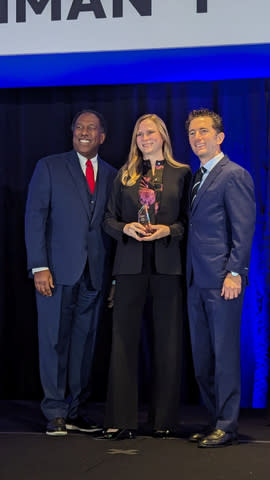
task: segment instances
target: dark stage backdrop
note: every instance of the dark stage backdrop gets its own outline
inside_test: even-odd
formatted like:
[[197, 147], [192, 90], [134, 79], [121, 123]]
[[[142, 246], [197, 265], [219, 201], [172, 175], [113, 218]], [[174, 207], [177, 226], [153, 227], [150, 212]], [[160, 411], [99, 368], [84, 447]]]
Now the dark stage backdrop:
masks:
[[[101, 152], [104, 159], [118, 168], [126, 161], [133, 125], [138, 116], [147, 112], [157, 113], [165, 120], [171, 135], [175, 156], [180, 161], [189, 163], [194, 171], [199, 164], [190, 151], [183, 123], [192, 108], [208, 107], [219, 112], [224, 118], [226, 137], [223, 149], [232, 159], [248, 169], [254, 179], [257, 199], [257, 224], [251, 262], [250, 283], [247, 289], [242, 327], [242, 407], [265, 407], [267, 394], [269, 339], [269, 318], [270, 214], [269, 133], [270, 111], [269, 101], [270, 79], [245, 79], [208, 82], [197, 82], [129, 85], [121, 86], [95, 86], [44, 88], [0, 89], [0, 231], [1, 237], [0, 260], [0, 398], [25, 399], [39, 398], [41, 394], [38, 371], [37, 326], [33, 284], [27, 277], [24, 241], [24, 210], [28, 184], [37, 160], [42, 156], [71, 149], [71, 119], [78, 110], [89, 107], [102, 111], [108, 123], [108, 136]], [[93, 396], [104, 397], [110, 344], [111, 316], [106, 312], [101, 320], [94, 371]], [[189, 346], [185, 350], [185, 374], [184, 397], [190, 401], [196, 396], [192, 391], [194, 385]], [[188, 332], [185, 337], [188, 344]]]

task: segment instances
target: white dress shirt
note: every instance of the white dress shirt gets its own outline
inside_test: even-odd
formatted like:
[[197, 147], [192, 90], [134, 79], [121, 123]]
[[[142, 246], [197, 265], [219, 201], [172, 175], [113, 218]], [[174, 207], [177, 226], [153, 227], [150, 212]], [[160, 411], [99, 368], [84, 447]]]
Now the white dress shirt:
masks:
[[204, 174], [200, 183], [199, 187], [200, 189], [202, 185], [212, 169], [216, 166], [219, 161], [224, 157], [224, 153], [222, 152], [220, 152], [220, 153], [207, 162], [203, 165], [201, 164], [206, 170]]

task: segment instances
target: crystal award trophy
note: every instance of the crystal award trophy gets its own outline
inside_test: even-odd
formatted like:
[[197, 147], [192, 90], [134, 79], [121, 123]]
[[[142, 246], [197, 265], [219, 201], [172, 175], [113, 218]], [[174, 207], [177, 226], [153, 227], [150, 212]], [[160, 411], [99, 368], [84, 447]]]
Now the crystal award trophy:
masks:
[[[150, 218], [147, 204], [145, 204], [139, 209], [138, 214], [138, 223], [139, 223], [146, 227], [146, 232], [149, 233], [153, 233], [152, 229], [151, 228]], [[143, 236], [142, 234], [141, 236]]]

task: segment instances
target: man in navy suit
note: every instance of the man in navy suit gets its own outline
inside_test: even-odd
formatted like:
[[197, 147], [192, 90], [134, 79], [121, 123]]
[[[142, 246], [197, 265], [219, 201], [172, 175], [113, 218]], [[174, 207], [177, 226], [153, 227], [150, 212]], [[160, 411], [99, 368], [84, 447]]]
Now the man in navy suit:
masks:
[[84, 110], [76, 115], [72, 124], [74, 150], [69, 152], [50, 156], [43, 158], [38, 162], [30, 183], [26, 208], [25, 227], [28, 267], [34, 278], [38, 315], [39, 354], [41, 383], [44, 391], [44, 398], [41, 405], [42, 410], [48, 421], [46, 433], [50, 435], [67, 435], [67, 430], [94, 431], [99, 428], [83, 416], [83, 403], [87, 397], [97, 322], [104, 294], [108, 257], [110, 250], [110, 241], [101, 228], [105, 208], [116, 170], [98, 156], [99, 146], [104, 142], [106, 133], [103, 116], [94, 110]]
[[247, 280], [251, 247], [255, 224], [255, 210], [254, 187], [251, 177], [247, 171], [229, 159], [220, 149], [225, 136], [221, 117], [215, 113], [206, 109], [191, 111], [186, 124], [191, 148], [198, 157], [202, 168], [195, 176], [191, 190], [187, 261], [188, 305], [191, 339], [195, 374], [199, 387], [202, 400], [208, 410], [210, 419], [209, 426], [203, 431], [192, 435], [189, 441], [198, 442], [199, 447], [218, 447], [237, 442], [237, 426], [240, 404], [240, 335], [241, 313], [245, 288]]

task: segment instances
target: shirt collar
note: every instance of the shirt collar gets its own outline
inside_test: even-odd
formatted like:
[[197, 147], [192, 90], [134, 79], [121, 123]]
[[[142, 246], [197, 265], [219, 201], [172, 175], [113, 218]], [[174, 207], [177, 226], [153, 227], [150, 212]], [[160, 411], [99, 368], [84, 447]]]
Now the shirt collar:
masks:
[[[88, 159], [88, 158], [82, 155], [78, 152], [76, 152], [78, 156], [80, 163], [82, 169], [85, 170], [85, 166], [86, 162]], [[94, 156], [96, 157], [90, 158], [90, 159], [93, 165], [94, 168], [97, 164], [97, 159], [98, 155]]]
[[222, 152], [221, 152], [218, 154], [210, 160], [203, 165], [206, 169], [208, 174], [212, 169], [213, 169], [220, 160], [224, 157], [224, 153]]
[[[148, 171], [149, 170], [152, 168], [150, 160], [146, 159], [147, 160], [143, 160], [143, 175], [145, 175]], [[158, 167], [159, 166], [161, 166], [165, 164], [165, 160], [163, 159], [164, 160], [160, 160], [156, 161], [155, 165]]]

